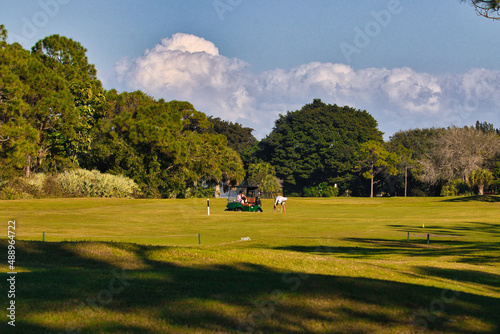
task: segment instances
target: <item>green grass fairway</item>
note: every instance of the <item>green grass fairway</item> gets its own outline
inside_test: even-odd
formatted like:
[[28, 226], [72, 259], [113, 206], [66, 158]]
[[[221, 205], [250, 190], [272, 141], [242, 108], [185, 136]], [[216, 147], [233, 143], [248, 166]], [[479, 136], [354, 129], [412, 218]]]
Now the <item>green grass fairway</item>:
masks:
[[[272, 212], [272, 200], [264, 200], [264, 213], [223, 212], [227, 201], [210, 199], [210, 216], [207, 215], [206, 199], [174, 200], [87, 199], [57, 199], [18, 201], [0, 201], [0, 217], [4, 227], [0, 243], [5, 255], [1, 267], [4, 273], [9, 271], [7, 260], [7, 226], [9, 220], [16, 220], [16, 331], [20, 333], [361, 333], [500, 333], [500, 198], [492, 196], [462, 198], [381, 198], [289, 199], [286, 213]], [[8, 298], [2, 298], [4, 313], [1, 333], [16, 332], [7, 323]], [[2, 295], [7, 296], [8, 285], [2, 284]]]

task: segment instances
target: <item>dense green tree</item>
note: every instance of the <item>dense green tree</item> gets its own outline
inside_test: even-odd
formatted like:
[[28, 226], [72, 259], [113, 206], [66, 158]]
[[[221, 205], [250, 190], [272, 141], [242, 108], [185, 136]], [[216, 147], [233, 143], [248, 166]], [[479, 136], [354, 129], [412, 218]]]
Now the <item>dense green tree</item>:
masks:
[[109, 91], [106, 96], [107, 116], [99, 120], [93, 135], [96, 139], [91, 152], [88, 157], [87, 168], [97, 167], [100, 171], [126, 175], [135, 180], [149, 197], [176, 197], [189, 196], [196, 191], [200, 181], [217, 184], [226, 179], [235, 179], [238, 183], [243, 179], [244, 173], [241, 160], [235, 151], [227, 147], [227, 140], [225, 136], [206, 133], [199, 134], [199, 129], [209, 125], [205, 115], [197, 110], [188, 102], [156, 100], [139, 91], [119, 94], [115, 91]]
[[[404, 192], [405, 194], [410, 193], [416, 195], [426, 194], [429, 195], [439, 195], [441, 189], [436, 189], [432, 186], [423, 182], [419, 177], [423, 167], [419, 164], [419, 160], [426, 154], [434, 149], [439, 135], [446, 129], [438, 128], [426, 128], [424, 129], [413, 129], [404, 131], [400, 131], [391, 136], [387, 146], [388, 151], [398, 154], [402, 160], [401, 170], [405, 170], [405, 177], [406, 181], [402, 187], [396, 190], [400, 193]], [[402, 151], [403, 148], [411, 152]], [[410, 155], [406, 156], [406, 152]], [[409, 168], [410, 173], [407, 172]]]
[[16, 166], [23, 168], [25, 164], [25, 154], [34, 154], [34, 150], [26, 150], [15, 144], [26, 137], [24, 136], [19, 136], [19, 131], [18, 127], [22, 127], [21, 122], [23, 118], [15, 116], [25, 112], [29, 108], [22, 98], [23, 94], [23, 85], [18, 76], [10, 71], [10, 65], [12, 61], [9, 56], [8, 51], [9, 46], [6, 44], [7, 32], [2, 24], [0, 26], [0, 127], [0, 161], [1, 175], [8, 175], [12, 174]]
[[188, 148], [189, 159], [187, 160], [186, 169], [189, 173], [188, 183], [193, 184], [195, 192], [197, 189], [198, 182], [201, 181], [214, 184], [216, 188], [215, 191], [217, 197], [220, 193], [220, 182], [227, 183], [233, 181], [237, 183], [241, 182], [245, 176], [243, 165], [239, 154], [227, 145], [227, 139], [224, 135], [204, 134], [199, 134], [194, 132], [184, 134], [189, 143]]
[[105, 101], [105, 97], [99, 86], [96, 86], [89, 82], [82, 82], [74, 81], [70, 83], [69, 88], [74, 98], [75, 113], [73, 113], [74, 120], [72, 123], [72, 136], [66, 136], [66, 140], [65, 144], [68, 155], [76, 165], [76, 160], [78, 156], [86, 152], [90, 149], [92, 141], [91, 130], [94, 127], [97, 120], [102, 117], [104, 112], [103, 107]]
[[271, 164], [264, 162], [260, 162], [258, 163], [250, 164], [248, 171], [248, 184], [253, 185], [258, 185], [260, 189], [263, 193], [265, 197], [271, 197], [275, 196], [279, 193], [281, 193], [281, 187], [280, 180], [276, 177], [276, 173], [275, 169]]
[[356, 164], [355, 152], [360, 144], [370, 140], [382, 141], [382, 134], [377, 128], [377, 121], [365, 111], [357, 110], [346, 106], [328, 105], [317, 99], [310, 104], [305, 105], [302, 109], [282, 115], [276, 121], [272, 132], [260, 142], [258, 156], [263, 160], [272, 164], [276, 169], [277, 176], [284, 181], [284, 191], [289, 194], [291, 193], [302, 194], [304, 187], [310, 187], [325, 183], [331, 184], [348, 180]]
[[391, 175], [394, 175], [398, 172], [396, 167], [399, 161], [398, 156], [394, 153], [389, 153], [384, 147], [382, 142], [371, 140], [361, 144], [356, 152], [356, 157], [358, 160], [358, 164], [357, 169], [363, 172], [363, 177], [370, 180], [370, 197], [374, 196], [375, 175], [385, 170]]
[[491, 123], [486, 122], [482, 122], [476, 121], [475, 128], [477, 130], [479, 130], [485, 133], [491, 133], [500, 134], [500, 130], [499, 129], [495, 129], [494, 125]]
[[6, 46], [7, 42], [6, 43], [7, 37], [7, 31], [4, 25], [2, 24], [0, 24], [0, 48], [4, 48]]
[[2, 158], [10, 167], [10, 173], [22, 169], [28, 178], [32, 171], [49, 171], [54, 172], [78, 165], [78, 155], [87, 150], [91, 141], [90, 131], [100, 113], [99, 109], [103, 98], [101, 84], [95, 77], [95, 69], [87, 61], [84, 48], [78, 43], [66, 38], [55, 35], [38, 42], [31, 53], [15, 43], [9, 46], [5, 41], [7, 31], [2, 27], [2, 44], [0, 58], [1, 75], [0, 122], [0, 136], [8, 135], [9, 140], [2, 144]]
[[395, 152], [402, 146], [412, 151], [412, 159], [419, 159], [424, 154], [433, 149], [435, 145], [436, 139], [445, 129], [439, 128], [425, 128], [423, 129], [413, 129], [404, 131], [400, 131], [391, 136], [388, 143], [388, 150], [391, 152]]
[[246, 150], [252, 147], [257, 143], [257, 139], [252, 135], [253, 129], [251, 128], [242, 126], [241, 124], [223, 120], [218, 117], [215, 118], [211, 116], [207, 120], [213, 125], [203, 130], [206, 132], [225, 135], [228, 140], [228, 146], [235, 150], [241, 154]]
[[102, 116], [102, 106], [104, 99], [102, 85], [96, 76], [96, 70], [93, 64], [89, 64], [85, 48], [79, 43], [67, 37], [56, 35], [52, 35], [37, 42], [32, 49], [33, 56], [38, 59], [48, 68], [55, 72], [64, 79], [67, 88], [73, 97], [72, 110], [63, 116], [61, 132], [56, 132], [51, 136], [56, 138], [59, 147], [64, 153], [70, 161], [72, 165], [77, 165], [77, 156], [89, 149], [92, 139], [89, 133], [98, 118]]
[[7, 36], [7, 32], [3, 26], [0, 27], [2, 38], [0, 52], [0, 127], [1, 149], [0, 156], [2, 177], [8, 177], [17, 175], [22, 171], [24, 175], [29, 176], [32, 168], [36, 163], [36, 158], [40, 151], [41, 138], [38, 120], [32, 118], [34, 112], [26, 98], [30, 91], [30, 87], [26, 83], [27, 78], [34, 74], [29, 71], [30, 54], [18, 44], [8, 45], [5, 40]]
[[410, 149], [406, 148], [402, 145], [400, 145], [396, 154], [399, 158], [399, 166], [398, 166], [400, 170], [404, 175], [404, 196], [407, 197], [408, 189], [408, 171], [412, 169], [417, 167], [417, 163], [412, 157], [412, 152]]
[[198, 132], [203, 133], [217, 134], [225, 136], [227, 138], [228, 146], [239, 154], [243, 162], [243, 168], [248, 169], [250, 164], [258, 162], [255, 156], [258, 140], [251, 134], [254, 130], [251, 128], [242, 126], [241, 124], [223, 120], [218, 117], [213, 117], [211, 116], [206, 119], [209, 121], [209, 126], [205, 127], [201, 127], [197, 129]]
[[56, 34], [45, 38], [37, 42], [32, 48], [32, 53], [38, 57], [47, 67], [59, 73], [68, 81], [78, 81], [89, 82], [96, 79], [96, 70], [94, 65], [89, 63], [86, 54], [87, 50], [78, 42], [66, 37], [62, 36]]

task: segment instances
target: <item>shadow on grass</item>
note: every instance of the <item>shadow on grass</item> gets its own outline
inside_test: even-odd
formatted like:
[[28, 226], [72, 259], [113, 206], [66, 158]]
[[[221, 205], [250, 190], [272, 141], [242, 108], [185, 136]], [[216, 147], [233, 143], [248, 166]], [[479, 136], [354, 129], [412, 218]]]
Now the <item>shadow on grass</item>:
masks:
[[[459, 240], [431, 237], [429, 246], [427, 245], [426, 236], [427, 235], [423, 234], [417, 237], [413, 236], [410, 241], [399, 241], [383, 239], [351, 238], [346, 238], [342, 240], [362, 245], [360, 246], [332, 246], [324, 247], [291, 245], [282, 247], [276, 247], [273, 249], [309, 253], [330, 254], [342, 257], [351, 258], [379, 258], [386, 255], [391, 257], [398, 255], [408, 257], [429, 257], [456, 256], [460, 258], [463, 262], [479, 264], [500, 262], [498, 256], [500, 253], [500, 244], [493, 242], [470, 242]], [[491, 255], [482, 255], [485, 253]]]
[[451, 229], [459, 231], [466, 232], [464, 233], [471, 231], [476, 232], [480, 232], [492, 234], [500, 234], [500, 224], [496, 224], [477, 222], [468, 222], [470, 223], [465, 223], [460, 226], [451, 227]]
[[484, 202], [495, 203], [500, 202], [500, 196], [490, 195], [478, 195], [474, 196], [471, 196], [454, 198], [450, 199], [443, 200], [443, 202], [452, 202], [450, 203], [457, 202], [457, 203], [464, 202]]
[[417, 267], [417, 272], [423, 275], [429, 276], [433, 276], [442, 278], [446, 278], [454, 280], [461, 282], [468, 282], [492, 287], [499, 291], [500, 291], [500, 276], [494, 274], [473, 270], [469, 270], [447, 269], [432, 267]]
[[[17, 266], [31, 270], [19, 274], [16, 297], [17, 313], [16, 328], [25, 333], [96, 333], [225, 333], [248, 332], [277, 333], [338, 333], [411, 332], [424, 330], [428, 332], [479, 333], [498, 332], [500, 325], [498, 312], [500, 299], [423, 286], [376, 279], [281, 272], [268, 267], [249, 263], [237, 263], [229, 265], [187, 265], [157, 260], [150, 254], [176, 252], [176, 248], [146, 246], [131, 244], [17, 242], [16, 247]], [[112, 248], [114, 256], [127, 256], [127, 261], [113, 262], [104, 256], [80, 255], [78, 250], [88, 246], [93, 252], [103, 248]], [[324, 254], [361, 251], [355, 248], [345, 249], [337, 248]], [[454, 276], [454, 273], [428, 272], [434, 276]], [[137, 268], [123, 270], [123, 265]], [[6, 243], [3, 239], [0, 243], [5, 250]], [[198, 249], [189, 256], [197, 257]], [[485, 282], [495, 277], [482, 277]], [[300, 248], [288, 250], [309, 251]], [[468, 277], [465, 272], [460, 277]]]
[[472, 222], [465, 222], [458, 225], [427, 225], [425, 229], [415, 226], [417, 224], [409, 225], [394, 224], [386, 225], [404, 234], [409, 232], [413, 234], [425, 234], [429, 233], [438, 235], [439, 234], [445, 237], [466, 237], [471, 234], [470, 232], [478, 233], [476, 232], [487, 233], [493, 235], [500, 234], [500, 224], [494, 223], [487, 223], [470, 221]]
[[278, 250], [320, 254], [325, 255], [329, 254], [344, 258], [356, 258], [379, 259], [386, 257], [391, 258], [395, 256], [410, 257], [431, 257], [439, 258], [445, 256], [452, 256], [457, 258], [455, 262], [479, 265], [494, 265], [500, 263], [500, 244], [493, 242], [470, 242], [451, 239], [431, 237], [430, 244], [427, 246], [425, 234], [423, 234], [418, 237], [413, 236], [410, 241], [398, 241], [382, 239], [350, 238], [342, 239], [345, 241], [353, 242], [361, 246], [301, 246], [293, 245], [281, 247], [275, 247], [274, 249]]

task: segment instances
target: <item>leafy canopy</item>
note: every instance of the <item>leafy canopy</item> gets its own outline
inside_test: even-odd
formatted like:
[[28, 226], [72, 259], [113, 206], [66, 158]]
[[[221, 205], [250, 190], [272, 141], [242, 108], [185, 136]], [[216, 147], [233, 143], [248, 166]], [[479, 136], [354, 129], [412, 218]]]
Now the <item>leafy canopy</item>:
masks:
[[302, 109], [282, 115], [276, 121], [272, 132], [260, 142], [258, 155], [265, 161], [270, 162], [276, 169], [276, 173], [279, 178], [284, 180], [285, 192], [301, 194], [304, 188], [326, 183], [331, 184], [345, 178], [354, 169], [356, 162], [355, 153], [359, 145], [370, 140], [382, 141], [382, 133], [377, 128], [378, 124], [374, 118], [365, 111], [323, 103], [320, 99], [315, 99], [313, 103], [305, 105]]

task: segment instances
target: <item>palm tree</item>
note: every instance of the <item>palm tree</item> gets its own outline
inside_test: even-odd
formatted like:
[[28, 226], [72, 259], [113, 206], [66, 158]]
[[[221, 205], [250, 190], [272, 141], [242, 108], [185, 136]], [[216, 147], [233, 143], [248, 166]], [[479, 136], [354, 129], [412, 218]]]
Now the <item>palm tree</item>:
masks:
[[489, 185], [493, 180], [493, 175], [490, 171], [483, 169], [478, 169], [470, 174], [468, 180], [469, 186], [473, 187], [476, 186], [478, 187], [478, 195], [483, 195], [484, 193], [484, 189], [489, 186]]

